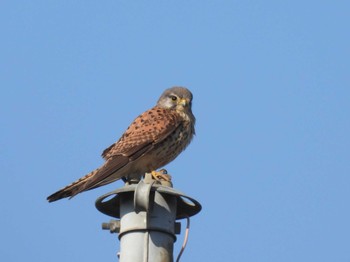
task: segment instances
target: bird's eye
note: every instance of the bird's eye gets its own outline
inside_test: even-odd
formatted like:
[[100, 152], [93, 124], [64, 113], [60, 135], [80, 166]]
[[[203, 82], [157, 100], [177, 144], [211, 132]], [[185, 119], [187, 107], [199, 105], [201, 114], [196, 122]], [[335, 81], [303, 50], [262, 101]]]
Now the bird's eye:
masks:
[[172, 95], [170, 97], [172, 101], [176, 101], [177, 99], [177, 97]]

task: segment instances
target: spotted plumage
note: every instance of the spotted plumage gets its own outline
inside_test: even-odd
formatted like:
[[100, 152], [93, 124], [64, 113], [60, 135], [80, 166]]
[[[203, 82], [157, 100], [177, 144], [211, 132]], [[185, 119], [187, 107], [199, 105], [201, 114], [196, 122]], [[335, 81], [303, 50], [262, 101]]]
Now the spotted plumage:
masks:
[[174, 87], [164, 91], [158, 101], [156, 106], [137, 117], [128, 128], [118, 141], [103, 151], [102, 156], [106, 161], [103, 165], [80, 179], [51, 195], [47, 198], [49, 202], [55, 201], [67, 197], [72, 197], [79, 193], [113, 182], [120, 179], [127, 180], [134, 178], [140, 179], [145, 173], [153, 171], [167, 164], [176, 158], [188, 145], [191, 141], [195, 132], [194, 128], [195, 118], [191, 111], [192, 101], [192, 93], [187, 89], [183, 87]]

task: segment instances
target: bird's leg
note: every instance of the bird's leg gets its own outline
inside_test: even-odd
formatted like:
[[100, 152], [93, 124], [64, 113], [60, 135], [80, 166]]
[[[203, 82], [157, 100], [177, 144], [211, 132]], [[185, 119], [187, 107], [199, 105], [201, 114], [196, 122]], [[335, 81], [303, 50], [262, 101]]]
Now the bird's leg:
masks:
[[164, 169], [162, 169], [158, 171], [152, 171], [151, 174], [154, 179], [160, 181], [164, 181], [171, 182], [172, 177], [168, 174], [167, 175], [167, 171]]

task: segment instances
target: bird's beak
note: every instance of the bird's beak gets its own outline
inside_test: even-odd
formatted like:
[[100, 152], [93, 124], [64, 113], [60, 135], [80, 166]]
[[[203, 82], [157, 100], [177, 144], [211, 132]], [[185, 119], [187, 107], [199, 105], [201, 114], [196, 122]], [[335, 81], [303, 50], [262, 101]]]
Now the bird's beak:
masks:
[[179, 102], [180, 105], [185, 106], [189, 103], [188, 102], [187, 100], [183, 98], [183, 100], [182, 98]]

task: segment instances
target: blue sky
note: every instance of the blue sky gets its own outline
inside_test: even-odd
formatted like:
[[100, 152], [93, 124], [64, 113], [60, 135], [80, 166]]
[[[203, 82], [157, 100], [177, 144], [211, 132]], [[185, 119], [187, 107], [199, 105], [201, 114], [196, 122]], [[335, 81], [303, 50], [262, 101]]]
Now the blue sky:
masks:
[[[100, 153], [117, 139], [137, 115], [154, 105], [163, 90], [174, 85], [184, 85], [194, 93], [193, 111], [197, 118], [197, 135], [188, 149], [167, 167], [176, 188], [197, 199], [203, 206], [202, 212], [192, 219], [189, 243], [181, 261], [242, 261], [246, 262], [349, 261], [350, 221], [349, 201], [350, 197], [349, 157], [350, 39], [349, 30], [350, 4], [345, 1], [68, 1], [5, 1], [0, 2], [0, 81], [2, 89], [0, 109], [1, 177], [0, 192], [2, 199], [0, 221], [1, 229], [0, 261], [115, 261], [119, 243], [116, 236], [100, 229], [102, 223], [111, 219], [95, 210], [94, 200], [101, 195], [123, 185], [119, 182], [82, 194], [69, 201], [65, 200], [50, 204], [45, 201], [47, 196], [102, 164]], [[174, 247], [178, 251], [182, 241], [182, 234]]]

